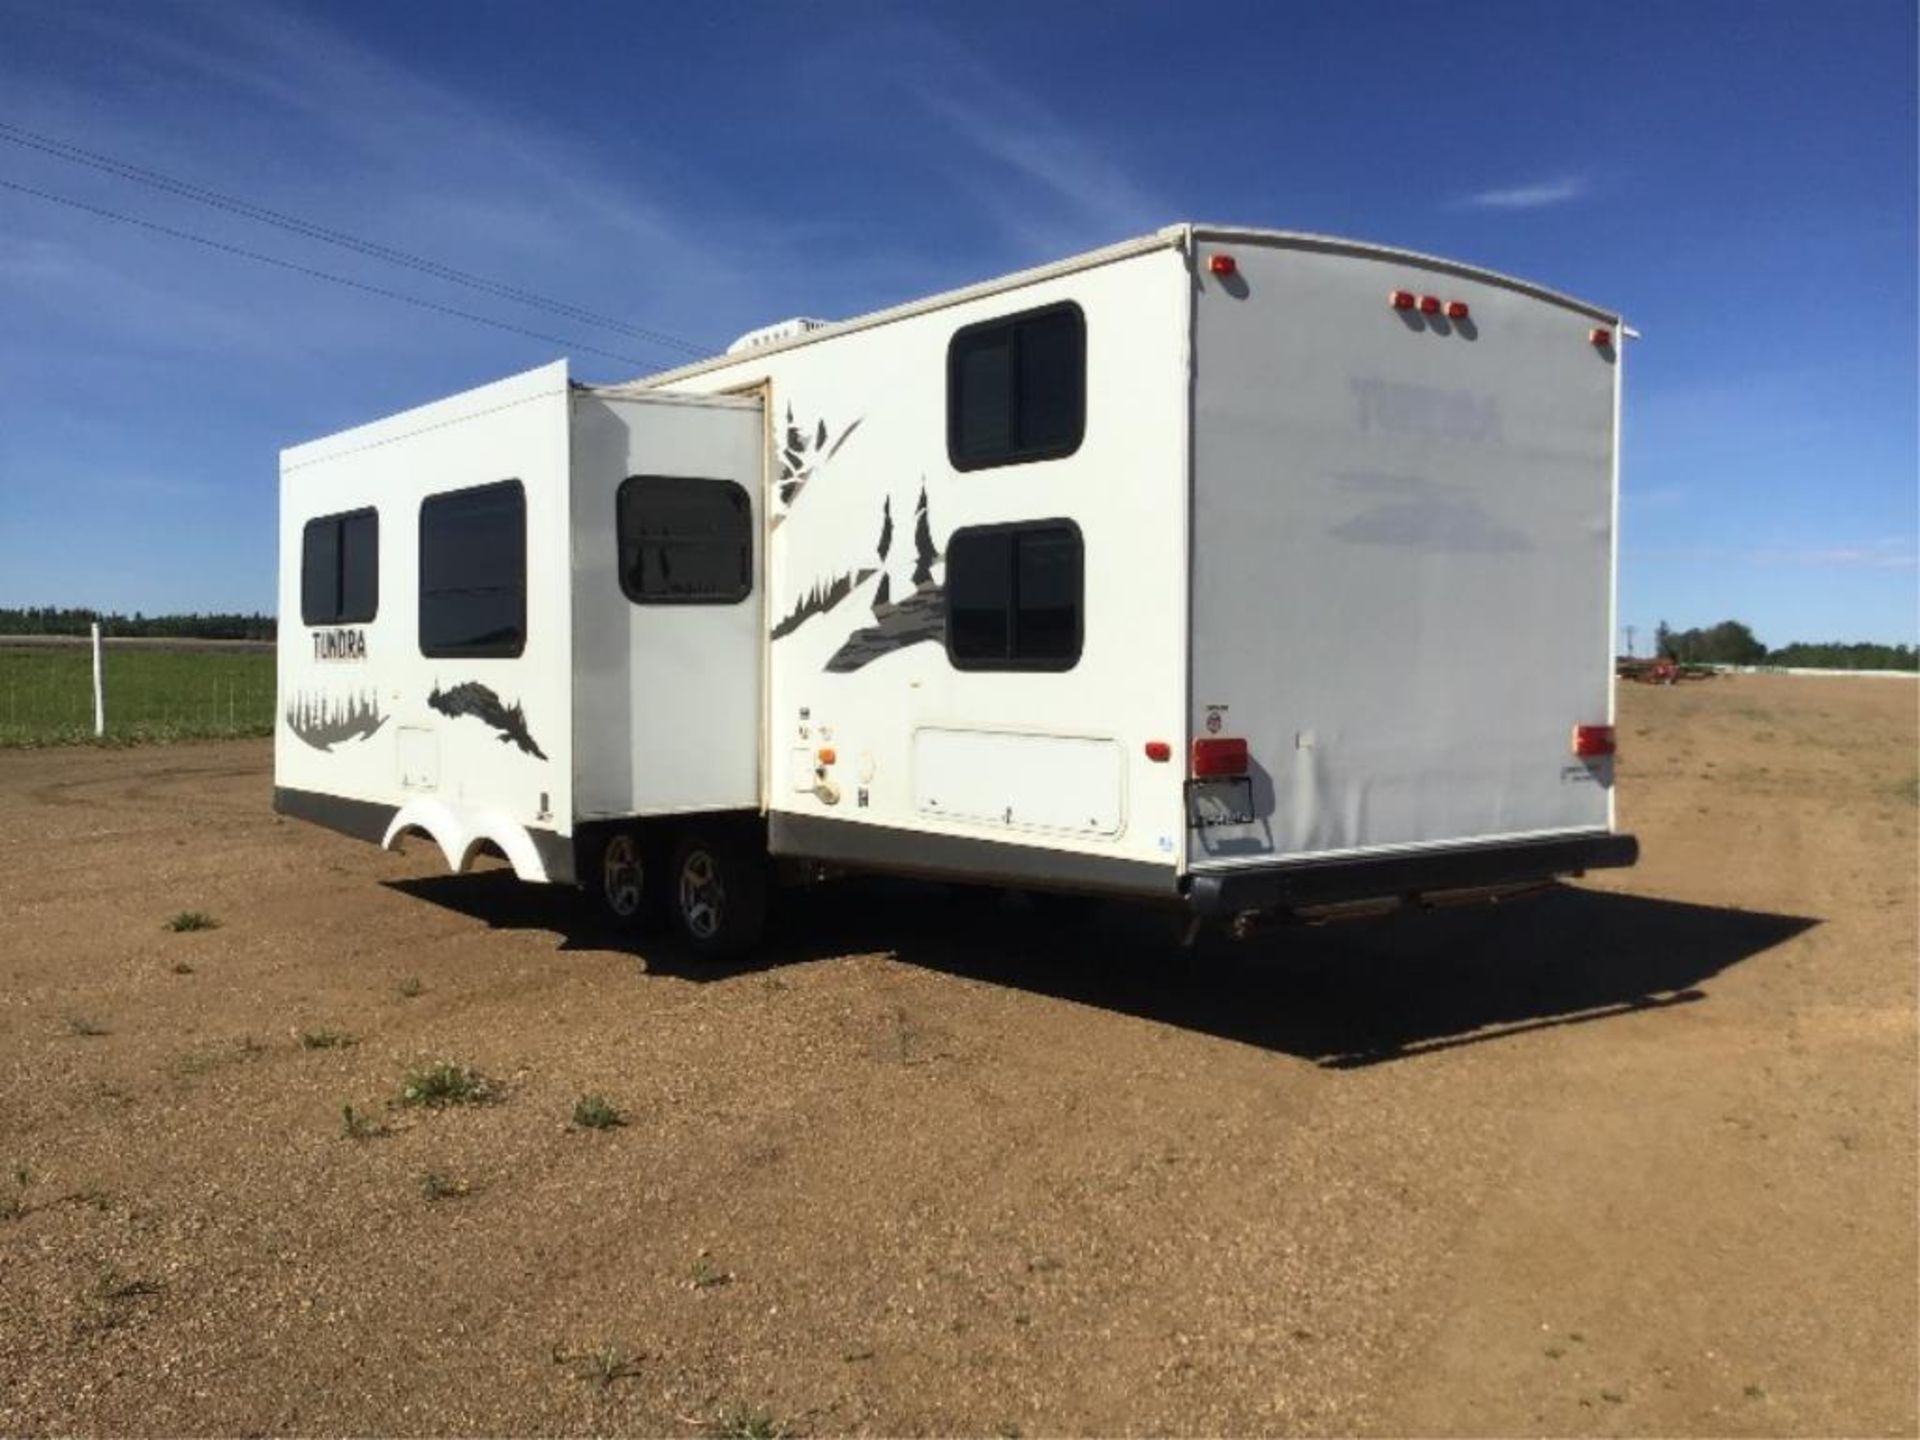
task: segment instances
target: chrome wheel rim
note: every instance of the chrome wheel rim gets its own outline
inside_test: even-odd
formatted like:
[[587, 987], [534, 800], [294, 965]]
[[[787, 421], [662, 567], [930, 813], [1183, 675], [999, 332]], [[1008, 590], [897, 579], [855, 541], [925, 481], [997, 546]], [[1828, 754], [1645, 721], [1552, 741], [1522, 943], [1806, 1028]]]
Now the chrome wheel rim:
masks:
[[625, 918], [633, 916], [640, 909], [644, 878], [642, 863], [637, 846], [631, 836], [622, 834], [609, 839], [603, 854], [603, 893], [608, 907], [615, 915]]
[[710, 940], [721, 927], [724, 912], [725, 894], [718, 866], [707, 850], [693, 850], [684, 858], [680, 871], [678, 888], [681, 914], [688, 932], [696, 939]]

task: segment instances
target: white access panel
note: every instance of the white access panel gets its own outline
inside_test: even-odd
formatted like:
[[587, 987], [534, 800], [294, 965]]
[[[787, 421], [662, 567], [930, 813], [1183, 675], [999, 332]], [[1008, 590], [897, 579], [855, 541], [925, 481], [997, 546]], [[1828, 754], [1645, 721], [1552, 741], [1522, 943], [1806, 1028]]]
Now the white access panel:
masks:
[[1125, 820], [1123, 751], [1112, 739], [955, 728], [921, 727], [914, 732], [912, 761], [916, 812], [930, 819], [964, 820], [1005, 829], [1106, 836], [1119, 833]]
[[[1570, 752], [1573, 726], [1610, 722], [1613, 448], [1618, 353], [1588, 338], [1601, 316], [1493, 280], [1406, 256], [1231, 238], [1201, 242], [1195, 328], [1191, 735], [1245, 736], [1252, 756], [1254, 824], [1194, 826], [1188, 856], [1194, 868], [1609, 827], [1612, 761], [1581, 761]], [[1388, 295], [1401, 288], [1468, 305], [1464, 321], [1393, 309]], [[1231, 251], [1238, 271], [1223, 280], [1206, 267], [1209, 250]]]
[[[761, 807], [764, 607], [763, 508], [765, 422], [759, 401], [738, 398], [581, 392], [573, 400], [572, 457], [575, 817], [588, 819]], [[615, 505], [621, 484], [632, 476], [666, 476], [732, 482], [749, 497], [754, 545], [751, 592], [737, 603], [646, 604], [630, 599], [620, 584]]]

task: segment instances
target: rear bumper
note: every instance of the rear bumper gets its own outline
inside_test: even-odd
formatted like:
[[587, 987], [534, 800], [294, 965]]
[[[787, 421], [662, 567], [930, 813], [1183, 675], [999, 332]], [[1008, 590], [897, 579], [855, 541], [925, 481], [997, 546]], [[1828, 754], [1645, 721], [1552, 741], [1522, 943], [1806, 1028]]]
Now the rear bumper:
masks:
[[1231, 916], [1249, 912], [1281, 911], [1395, 897], [1416, 898], [1424, 894], [1523, 884], [1578, 874], [1586, 870], [1631, 866], [1638, 857], [1638, 841], [1632, 834], [1603, 834], [1452, 847], [1409, 853], [1276, 863], [1192, 875], [1188, 889], [1189, 906], [1201, 916]]

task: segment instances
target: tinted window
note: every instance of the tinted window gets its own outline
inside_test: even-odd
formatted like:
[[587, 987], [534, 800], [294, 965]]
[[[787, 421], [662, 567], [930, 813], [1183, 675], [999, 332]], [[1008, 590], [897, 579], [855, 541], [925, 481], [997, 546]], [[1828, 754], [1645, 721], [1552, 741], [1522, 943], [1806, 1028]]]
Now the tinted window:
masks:
[[427, 497], [420, 511], [420, 575], [419, 644], [422, 655], [433, 657], [518, 656], [525, 644], [525, 496], [518, 480]]
[[950, 537], [947, 552], [946, 596], [949, 652], [956, 662], [1006, 658], [1010, 652], [1011, 640], [1013, 577], [1013, 549], [1010, 531], [962, 530]]
[[948, 369], [948, 441], [951, 463], [962, 470], [1060, 457], [1076, 451], [1083, 437], [1085, 416], [1085, 323], [1078, 305], [1065, 304], [964, 328], [950, 342]]
[[370, 509], [309, 520], [303, 531], [301, 586], [301, 621], [309, 626], [369, 622], [376, 616], [378, 605], [378, 516]]
[[1012, 392], [1012, 360], [1011, 329], [1003, 327], [955, 343], [953, 363], [954, 448], [956, 460], [961, 456], [976, 464], [988, 463], [987, 457], [1009, 455], [1014, 447]]
[[370, 510], [343, 517], [341, 524], [341, 620], [362, 622], [373, 620], [378, 608], [378, 516]]
[[682, 477], [634, 476], [622, 483], [615, 501], [621, 589], [636, 603], [737, 603], [752, 590], [752, 512], [747, 491], [732, 481]]
[[1049, 521], [1030, 524], [961, 529], [950, 538], [946, 554], [947, 640], [951, 662], [963, 669], [1071, 669], [1082, 649], [1083, 544], [1079, 529], [1067, 521]]

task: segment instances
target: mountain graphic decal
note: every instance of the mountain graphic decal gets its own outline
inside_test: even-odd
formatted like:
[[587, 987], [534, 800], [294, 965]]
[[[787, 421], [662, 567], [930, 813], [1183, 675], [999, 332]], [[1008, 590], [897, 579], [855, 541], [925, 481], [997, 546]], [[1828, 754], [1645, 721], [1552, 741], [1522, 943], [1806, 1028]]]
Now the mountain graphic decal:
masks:
[[444, 691], [436, 685], [426, 700], [430, 707], [450, 717], [471, 716], [500, 732], [498, 738], [544, 761], [548, 758], [531, 737], [522, 706], [517, 703], [509, 706], [489, 687], [479, 682], [461, 682]]

